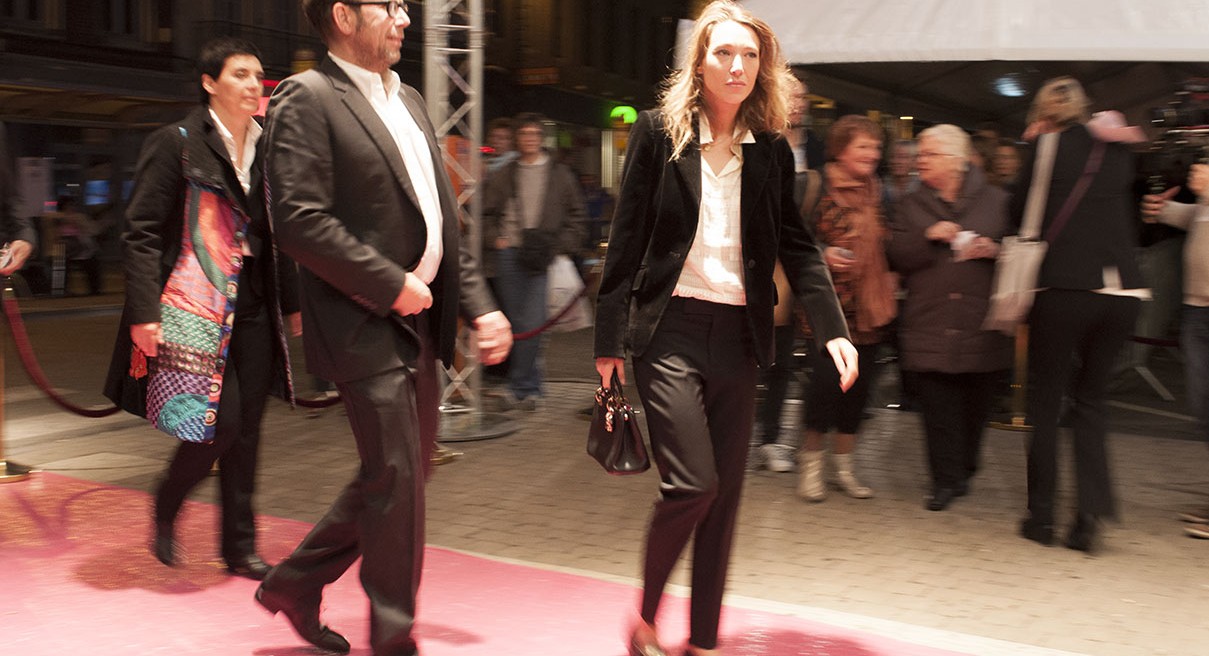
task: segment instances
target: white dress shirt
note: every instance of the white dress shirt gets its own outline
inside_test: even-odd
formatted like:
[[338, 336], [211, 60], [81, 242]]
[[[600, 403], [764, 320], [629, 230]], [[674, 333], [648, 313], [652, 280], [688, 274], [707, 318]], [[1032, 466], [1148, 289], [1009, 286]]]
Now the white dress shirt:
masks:
[[400, 93], [401, 85], [399, 75], [391, 69], [385, 77], [351, 63], [329, 52], [329, 56], [347, 75], [373, 108], [393, 137], [409, 176], [427, 228], [427, 235], [424, 252], [413, 273], [427, 284], [434, 280], [442, 257], [442, 216], [432, 155], [423, 132], [404, 104]]
[[[756, 142], [750, 130], [744, 129], [742, 133], [737, 131], [731, 145], [732, 157], [718, 174], [714, 172], [703, 155], [701, 163], [702, 182], [698, 226], [675, 289], [672, 295], [731, 305], [746, 305], [741, 243], [741, 195], [743, 158], [741, 144]], [[714, 141], [707, 120], [702, 114], [699, 119], [699, 132], [702, 149]]]
[[[250, 178], [251, 170], [256, 154], [256, 146], [263, 130], [259, 123], [250, 117], [244, 143], [242, 165], [239, 160], [239, 149], [231, 132], [223, 123], [214, 109], [210, 108], [209, 113], [222, 140], [245, 196], [249, 194], [251, 182]], [[250, 248], [245, 239], [241, 246], [241, 251], [244, 256], [252, 256]]]

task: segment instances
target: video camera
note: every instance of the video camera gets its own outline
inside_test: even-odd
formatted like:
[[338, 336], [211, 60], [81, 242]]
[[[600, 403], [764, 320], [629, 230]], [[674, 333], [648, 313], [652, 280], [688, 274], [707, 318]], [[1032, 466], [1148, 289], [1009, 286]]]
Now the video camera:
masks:
[[1140, 168], [1146, 179], [1147, 193], [1156, 193], [1168, 187], [1184, 184], [1189, 167], [1195, 163], [1209, 163], [1209, 78], [1193, 78], [1184, 82], [1176, 93], [1176, 99], [1164, 107], [1151, 109], [1151, 124], [1168, 129], [1151, 143], [1150, 151], [1143, 155]]
[[1209, 128], [1209, 78], [1193, 78], [1184, 82], [1176, 93], [1176, 100], [1163, 107], [1158, 107], [1150, 109], [1151, 123], [1154, 127], [1168, 128]]

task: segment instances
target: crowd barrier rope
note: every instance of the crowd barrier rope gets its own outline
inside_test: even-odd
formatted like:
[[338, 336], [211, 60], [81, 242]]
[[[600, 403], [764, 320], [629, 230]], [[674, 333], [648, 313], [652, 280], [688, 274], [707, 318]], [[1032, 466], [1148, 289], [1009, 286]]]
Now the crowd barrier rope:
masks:
[[[118, 413], [121, 409], [113, 405], [106, 407], [84, 407], [70, 402], [52, 385], [39, 364], [23, 320], [18, 302], [13, 294], [5, 293], [3, 300], [3, 312], [9, 326], [15, 347], [24, 369], [36, 386], [54, 403], [66, 411], [89, 418], [102, 418]], [[519, 333], [514, 333], [513, 340], [519, 341], [533, 338], [548, 330], [570, 312], [574, 307], [587, 293], [586, 286], [561, 310], [537, 328]], [[295, 403], [303, 408], [320, 409], [330, 407], [342, 402], [338, 394], [319, 399], [295, 398]]]

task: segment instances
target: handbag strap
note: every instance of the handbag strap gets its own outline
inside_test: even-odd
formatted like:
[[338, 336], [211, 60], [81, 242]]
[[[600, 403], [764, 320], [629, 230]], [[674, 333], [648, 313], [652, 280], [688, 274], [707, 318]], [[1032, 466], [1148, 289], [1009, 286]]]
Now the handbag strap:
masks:
[[1048, 195], [1058, 137], [1057, 133], [1045, 133], [1039, 137], [1033, 172], [1025, 207], [1023, 223], [1019, 232], [1020, 237], [1027, 240], [1036, 240], [1040, 232], [1042, 218]]
[[1094, 143], [1083, 172], [1079, 180], [1046, 233], [1045, 241], [1050, 244], [1057, 238], [1075, 208], [1081, 200], [1101, 166], [1106, 147], [1106, 142], [1096, 139]]

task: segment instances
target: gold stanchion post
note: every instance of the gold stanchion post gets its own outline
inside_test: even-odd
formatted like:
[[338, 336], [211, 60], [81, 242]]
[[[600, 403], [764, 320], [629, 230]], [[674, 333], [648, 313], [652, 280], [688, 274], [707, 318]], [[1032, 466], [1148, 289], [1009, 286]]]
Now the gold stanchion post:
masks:
[[[4, 436], [5, 378], [4, 361], [8, 343], [7, 334], [7, 322], [0, 321], [4, 327], [0, 329], [0, 483], [16, 482], [28, 479], [32, 470], [27, 467], [6, 460], [4, 445]], [[10, 279], [5, 276], [2, 294], [9, 295], [13, 293]], [[4, 298], [0, 295], [0, 304]]]
[[1029, 333], [1027, 324], [1022, 324], [1017, 328], [1015, 344], [1015, 355], [1013, 375], [1013, 380], [1011, 384], [1012, 393], [1012, 414], [1009, 422], [991, 422], [991, 427], [1005, 430], [1024, 431], [1032, 430], [1032, 426], [1027, 423], [1027, 389], [1028, 367], [1028, 347]]

